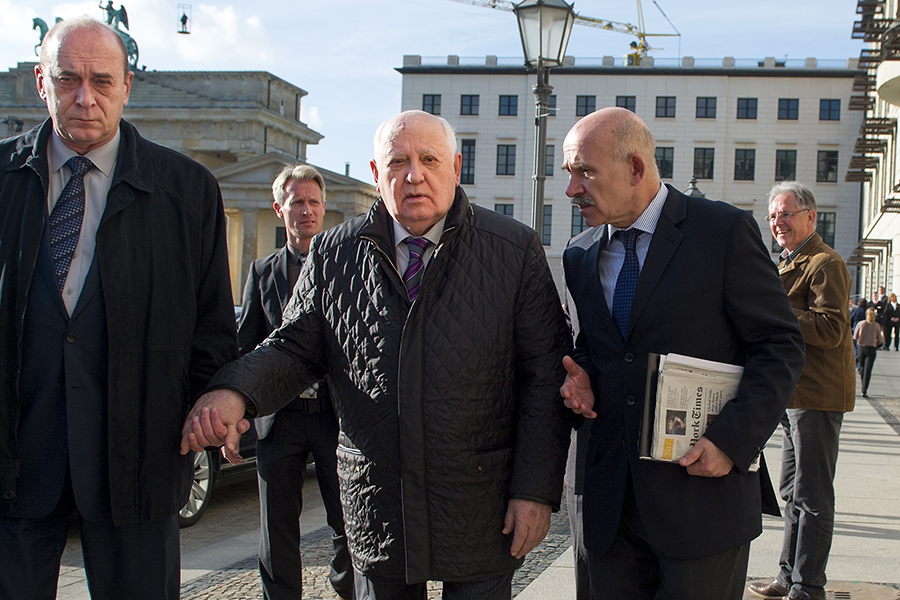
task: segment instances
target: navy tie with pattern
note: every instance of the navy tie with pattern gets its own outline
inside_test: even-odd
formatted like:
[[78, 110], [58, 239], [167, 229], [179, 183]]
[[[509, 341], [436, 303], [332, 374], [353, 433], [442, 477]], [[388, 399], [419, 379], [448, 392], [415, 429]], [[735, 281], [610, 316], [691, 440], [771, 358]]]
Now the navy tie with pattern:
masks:
[[50, 234], [50, 248], [59, 289], [63, 290], [76, 246], [80, 236], [85, 207], [85, 196], [84, 175], [94, 167], [90, 159], [82, 156], [76, 156], [69, 159], [66, 163], [72, 173], [57, 201], [49, 220]]
[[640, 273], [639, 261], [635, 250], [637, 237], [644, 232], [632, 228], [625, 230], [620, 230], [613, 234], [619, 237], [625, 247], [625, 258], [617, 279], [613, 298], [612, 313], [617, 326], [624, 338], [627, 333], [629, 322], [632, 302]]
[[409, 262], [403, 277], [405, 283], [408, 291], [409, 298], [411, 302], [415, 300], [420, 286], [425, 264], [424, 263], [423, 256], [431, 241], [423, 237], [410, 237], [405, 240], [409, 250]]

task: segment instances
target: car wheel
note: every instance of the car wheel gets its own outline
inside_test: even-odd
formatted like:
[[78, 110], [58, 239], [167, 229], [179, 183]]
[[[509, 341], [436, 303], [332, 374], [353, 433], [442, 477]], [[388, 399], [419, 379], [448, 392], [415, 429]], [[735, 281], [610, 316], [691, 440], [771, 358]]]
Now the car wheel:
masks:
[[194, 453], [194, 468], [190, 492], [187, 502], [179, 512], [179, 524], [181, 528], [190, 527], [198, 522], [209, 503], [213, 489], [214, 477], [212, 467], [214, 463], [209, 451]]

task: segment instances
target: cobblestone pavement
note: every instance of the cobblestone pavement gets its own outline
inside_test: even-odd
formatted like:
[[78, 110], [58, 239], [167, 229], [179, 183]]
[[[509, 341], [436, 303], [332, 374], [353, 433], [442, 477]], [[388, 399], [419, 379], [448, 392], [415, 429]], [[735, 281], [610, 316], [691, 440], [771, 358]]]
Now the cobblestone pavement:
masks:
[[[226, 598], [233, 600], [259, 600], [262, 596], [257, 568], [257, 557], [254, 555], [235, 563], [224, 569], [213, 572], [184, 584], [181, 591], [182, 600], [215, 600]], [[337, 600], [328, 580], [329, 564], [332, 549], [330, 528], [324, 527], [310, 533], [303, 533], [301, 539], [301, 553], [303, 562], [304, 600]], [[568, 516], [564, 506], [552, 516], [550, 529], [546, 538], [537, 548], [528, 554], [524, 564], [516, 573], [513, 580], [513, 597], [517, 595], [563, 553], [571, 544], [569, 533]], [[440, 582], [430, 582], [428, 588], [428, 599], [433, 600], [440, 598], [441, 586]]]

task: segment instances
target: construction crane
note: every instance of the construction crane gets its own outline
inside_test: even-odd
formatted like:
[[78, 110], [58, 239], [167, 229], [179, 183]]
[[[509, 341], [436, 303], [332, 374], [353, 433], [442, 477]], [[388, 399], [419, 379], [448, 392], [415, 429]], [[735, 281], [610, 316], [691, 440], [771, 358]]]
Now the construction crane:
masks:
[[[631, 42], [631, 50], [627, 56], [628, 64], [635, 66], [640, 65], [644, 56], [652, 50], [646, 38], [651, 37], [680, 37], [680, 33], [648, 33], [645, 33], [641, 0], [636, 0], [637, 7], [638, 25], [585, 16], [575, 13], [575, 24], [621, 33], [635, 37], [637, 41]], [[516, 4], [508, 0], [453, 0], [453, 1], [471, 5], [512, 12]], [[654, 0], [654, 4], [662, 11], [658, 4]]]

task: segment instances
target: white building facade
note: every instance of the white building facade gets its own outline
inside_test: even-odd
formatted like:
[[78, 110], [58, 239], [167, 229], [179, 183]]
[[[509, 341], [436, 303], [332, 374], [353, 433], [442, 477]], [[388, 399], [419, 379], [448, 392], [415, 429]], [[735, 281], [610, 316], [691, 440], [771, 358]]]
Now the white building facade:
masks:
[[[563, 138], [578, 118], [605, 106], [623, 106], [636, 112], [648, 125], [657, 140], [657, 159], [664, 182], [685, 191], [692, 176], [697, 176], [697, 187], [710, 199], [725, 201], [753, 213], [774, 259], [778, 253], [765, 220], [767, 193], [777, 181], [795, 179], [812, 187], [817, 197], [820, 234], [847, 259], [860, 239], [860, 183], [845, 179], [864, 114], [848, 108], [857, 69], [856, 60], [802, 60], [796, 61], [716, 59], [645, 60], [643, 66], [627, 67], [618, 59], [567, 59], [563, 67], [551, 70], [550, 83], [553, 87], [548, 130], [543, 240], [558, 286], [561, 282], [560, 258], [568, 240], [585, 226], [564, 192], [568, 177], [561, 167]], [[403, 65], [402, 110], [421, 109], [446, 117], [457, 133], [463, 158], [462, 185], [473, 203], [509, 214], [530, 224], [534, 153], [534, 72], [524, 69], [521, 59], [405, 56]]]
[[861, 206], [861, 238], [850, 259], [860, 269], [860, 293], [871, 299], [879, 286], [884, 285], [888, 293], [900, 293], [900, 186], [900, 167], [898, 161], [897, 121], [900, 116], [900, 20], [900, 3], [896, 0], [858, 0], [857, 14], [861, 20], [854, 23], [852, 36], [870, 43], [861, 53], [852, 102], [863, 111], [863, 123], [855, 143], [855, 153], [846, 179], [863, 182], [864, 191]]

